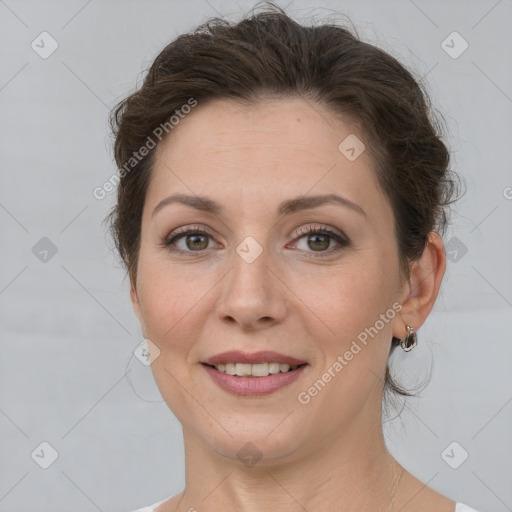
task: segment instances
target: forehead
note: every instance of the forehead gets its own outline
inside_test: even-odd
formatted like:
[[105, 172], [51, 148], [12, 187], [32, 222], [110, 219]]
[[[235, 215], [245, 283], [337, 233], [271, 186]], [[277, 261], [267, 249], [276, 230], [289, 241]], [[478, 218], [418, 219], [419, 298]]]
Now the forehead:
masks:
[[217, 100], [198, 106], [176, 126], [168, 137], [158, 145], [147, 198], [148, 207], [172, 192], [194, 193], [214, 196], [222, 202], [222, 196], [238, 197], [238, 201], [251, 208], [280, 201], [284, 198], [300, 195], [339, 192], [354, 202], [382, 202], [384, 198], [377, 183], [373, 162], [369, 152], [365, 150], [355, 159], [347, 158], [345, 140], [359, 152], [365, 144], [365, 136], [357, 127], [333, 115], [325, 106], [299, 98], [261, 100], [254, 104], [246, 105], [230, 100]]
[[[258, 156], [258, 162], [282, 157], [287, 159], [307, 156], [312, 160], [324, 162], [339, 158], [339, 143], [349, 135], [357, 131], [353, 125], [336, 118], [325, 106], [299, 98], [262, 98], [256, 104], [244, 104], [231, 100], [213, 100], [203, 106], [199, 105], [191, 114], [181, 121], [165, 142], [159, 146], [159, 154], [172, 147], [176, 158], [183, 158], [186, 151], [188, 158], [219, 156], [223, 158], [246, 159], [254, 155]], [[359, 131], [359, 138], [365, 138]]]

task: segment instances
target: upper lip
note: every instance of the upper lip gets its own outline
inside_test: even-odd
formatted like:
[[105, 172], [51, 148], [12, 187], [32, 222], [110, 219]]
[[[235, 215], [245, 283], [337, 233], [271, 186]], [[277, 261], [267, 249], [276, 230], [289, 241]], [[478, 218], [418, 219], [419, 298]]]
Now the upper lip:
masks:
[[296, 366], [307, 363], [306, 362], [287, 355], [272, 351], [261, 351], [253, 353], [250, 353], [234, 350], [217, 354], [204, 361], [204, 363], [213, 366], [228, 363], [239, 363], [254, 364], [268, 362], [274, 362], [282, 364], [288, 364], [291, 366]]

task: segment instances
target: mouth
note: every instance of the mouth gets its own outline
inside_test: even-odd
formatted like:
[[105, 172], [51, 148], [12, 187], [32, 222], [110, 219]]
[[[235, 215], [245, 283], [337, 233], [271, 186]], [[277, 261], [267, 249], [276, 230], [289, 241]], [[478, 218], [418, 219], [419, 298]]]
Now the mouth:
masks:
[[220, 388], [228, 393], [244, 397], [268, 395], [290, 384], [300, 377], [309, 365], [306, 361], [273, 351], [264, 351], [250, 353], [234, 350], [221, 353], [213, 356], [201, 363], [213, 382]]
[[[236, 350], [232, 350], [217, 354], [203, 361], [204, 364], [217, 367], [217, 366], [233, 364], [234, 365], [251, 365], [256, 366], [259, 364], [266, 364], [273, 369], [273, 373], [277, 373], [277, 369], [276, 364], [289, 366], [284, 371], [288, 371], [290, 367], [295, 367], [306, 363], [306, 361], [274, 351], [261, 351], [253, 353], [249, 353]], [[225, 371], [225, 369], [219, 371]]]
[[264, 362], [255, 364], [245, 363], [224, 363], [213, 365], [203, 364], [222, 373], [225, 373], [231, 376], [240, 377], [263, 378], [271, 375], [275, 375], [283, 373], [290, 373], [308, 364], [306, 363], [292, 366], [286, 363], [270, 362]]
[[224, 391], [237, 396], [252, 397], [267, 395], [275, 392], [289, 385], [300, 377], [306, 370], [309, 365], [306, 361], [272, 351], [264, 351], [251, 354], [238, 351], [229, 351], [214, 356], [201, 363], [213, 382]]

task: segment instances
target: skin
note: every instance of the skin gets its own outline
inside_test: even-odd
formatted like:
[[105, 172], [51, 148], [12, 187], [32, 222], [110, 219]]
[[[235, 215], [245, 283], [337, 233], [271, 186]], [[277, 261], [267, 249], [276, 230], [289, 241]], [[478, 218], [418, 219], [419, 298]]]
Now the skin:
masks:
[[[455, 504], [409, 475], [391, 456], [384, 445], [381, 423], [382, 386], [392, 336], [406, 337], [405, 323], [418, 330], [433, 307], [445, 269], [445, 254], [440, 236], [432, 232], [422, 258], [412, 264], [410, 281], [401, 280], [392, 208], [379, 186], [368, 150], [351, 162], [337, 148], [350, 133], [365, 141], [365, 135], [356, 127], [333, 116], [324, 106], [298, 98], [268, 99], [249, 106], [221, 99], [196, 107], [157, 148], [156, 160], [144, 207], [137, 278], [132, 280], [131, 299], [144, 333], [161, 351], [151, 366], [162, 396], [183, 426], [186, 460], [186, 490], [159, 506], [157, 512], [238, 510], [249, 511], [365, 511], [385, 510], [453, 512]], [[200, 363], [215, 354], [232, 349], [247, 351], [273, 350], [304, 360], [309, 364], [296, 382], [268, 396], [237, 398], [216, 386]], [[359, 333], [376, 322], [397, 301], [403, 308], [306, 406], [297, 400], [350, 346]], [[365, 214], [335, 203], [280, 216], [277, 210], [280, 202], [296, 197], [330, 194], [334, 191], [362, 208]], [[175, 193], [206, 196], [221, 204], [222, 211], [214, 215], [179, 203], [169, 204], [152, 213], [161, 200]], [[212, 234], [204, 239], [200, 250], [194, 249], [194, 237], [183, 237], [173, 246], [189, 252], [179, 254], [164, 244], [171, 233], [182, 226], [205, 228]], [[348, 237], [349, 244], [341, 247], [334, 239], [321, 238], [320, 250], [314, 235], [297, 234], [295, 229], [312, 226], [331, 229]], [[250, 264], [240, 257], [235, 248], [251, 235], [264, 251]], [[250, 441], [262, 456], [254, 466], [248, 468], [236, 455]]]

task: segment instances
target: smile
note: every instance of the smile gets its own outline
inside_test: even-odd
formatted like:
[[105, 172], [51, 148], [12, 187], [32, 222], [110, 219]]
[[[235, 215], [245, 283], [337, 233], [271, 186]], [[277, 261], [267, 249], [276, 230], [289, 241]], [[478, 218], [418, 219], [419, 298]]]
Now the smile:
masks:
[[256, 377], [265, 377], [271, 374], [287, 373], [298, 368], [298, 365], [293, 366], [276, 362], [268, 363], [265, 362], [256, 364], [240, 363], [230, 363], [215, 365], [215, 367], [218, 371], [226, 373], [233, 376], [245, 377], [249, 376]]
[[[287, 364], [279, 363], [259, 363], [255, 364], [239, 363], [234, 363], [220, 364], [213, 366], [204, 363], [201, 365], [206, 371], [212, 380], [220, 389], [231, 394], [244, 397], [254, 397], [267, 395], [275, 392], [289, 385], [300, 377], [309, 365], [307, 363], [292, 367]], [[272, 374], [270, 370], [275, 371], [279, 370]]]

